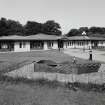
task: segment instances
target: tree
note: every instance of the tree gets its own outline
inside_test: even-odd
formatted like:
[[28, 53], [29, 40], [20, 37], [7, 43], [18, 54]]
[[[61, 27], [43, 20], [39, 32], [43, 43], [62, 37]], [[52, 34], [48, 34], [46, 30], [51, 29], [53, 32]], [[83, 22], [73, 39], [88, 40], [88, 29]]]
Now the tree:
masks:
[[25, 33], [27, 35], [31, 35], [35, 34], [42, 33], [42, 24], [37, 22], [32, 21], [28, 21], [24, 27]]
[[5, 18], [1, 18], [0, 23], [0, 36], [4, 36], [13, 35], [19, 34], [20, 35], [21, 34], [22, 36], [23, 32], [23, 26], [17, 21], [12, 20], [8, 20]]
[[60, 32], [61, 27], [60, 24], [52, 20], [50, 20], [46, 21], [43, 25], [43, 33], [53, 35], [58, 35], [58, 36], [62, 34], [61, 30]]
[[90, 27], [89, 31], [94, 34], [98, 34], [96, 33], [101, 34], [105, 34], [105, 28], [103, 27]]
[[57, 36], [61, 35], [61, 33], [60, 28], [61, 28], [59, 24], [54, 21], [48, 21], [42, 24], [43, 23], [40, 23], [32, 21], [28, 21], [26, 25], [24, 27], [26, 36], [27, 35], [34, 35], [40, 33], [42, 33], [50, 35], [59, 35]]
[[89, 31], [88, 27], [80, 27], [78, 30], [81, 35], [84, 30], [87, 34]]
[[72, 29], [68, 32], [66, 36], [70, 37], [71, 36], [75, 36], [79, 35], [77, 36], [82, 35], [82, 32], [85, 31], [86, 33], [86, 35], [96, 37], [105, 37], [105, 27], [89, 27], [91, 28], [85, 27], [81, 27], [78, 29]]
[[6, 18], [1, 18], [0, 23], [0, 36], [7, 35], [7, 22]]
[[78, 29], [71, 29], [67, 34], [66, 36], [70, 37], [71, 36], [75, 36], [79, 35], [79, 33]]
[[7, 23], [7, 34], [10, 35], [23, 35], [24, 31], [23, 26], [17, 21], [12, 20], [8, 20]]

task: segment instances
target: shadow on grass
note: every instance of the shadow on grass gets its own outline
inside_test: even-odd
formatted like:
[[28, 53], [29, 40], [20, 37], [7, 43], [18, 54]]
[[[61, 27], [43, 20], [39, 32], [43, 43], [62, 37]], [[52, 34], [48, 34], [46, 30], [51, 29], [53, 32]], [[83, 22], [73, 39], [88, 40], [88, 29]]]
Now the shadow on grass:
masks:
[[73, 83], [68, 83], [67, 82], [66, 87], [75, 91], [77, 91], [79, 89], [87, 91], [91, 91], [100, 92], [105, 92], [105, 84], [100, 84], [102, 85], [98, 84], [88, 83], [83, 83], [75, 82]]
[[82, 89], [80, 90], [90, 91], [101, 92], [105, 92], [105, 83], [100, 85], [101, 84], [95, 84], [89, 83], [85, 84], [87, 83], [82, 83], [76, 82], [72, 83], [68, 82], [69, 83], [63, 83], [59, 82], [56, 80], [51, 81], [51, 80], [46, 79], [42, 78], [43, 79], [37, 79], [35, 80], [29, 79], [22, 77], [17, 77], [15, 78], [7, 76], [1, 75], [0, 76], [0, 81], [3, 82], [10, 82], [12, 84], [24, 83], [29, 85], [33, 85], [46, 86], [50, 88], [56, 88], [61, 87], [67, 89], [65, 88], [76, 91]]
[[22, 77], [17, 77], [15, 78], [7, 76], [1, 75], [0, 76], [0, 81], [3, 82], [10, 82], [11, 84], [15, 84], [24, 83], [30, 85], [34, 85], [45, 86], [45, 85], [49, 87], [50, 88], [55, 88], [64, 86], [64, 83], [61, 83], [56, 80], [51, 81], [51, 80], [46, 79], [42, 78], [43, 79], [37, 79], [35, 80]]

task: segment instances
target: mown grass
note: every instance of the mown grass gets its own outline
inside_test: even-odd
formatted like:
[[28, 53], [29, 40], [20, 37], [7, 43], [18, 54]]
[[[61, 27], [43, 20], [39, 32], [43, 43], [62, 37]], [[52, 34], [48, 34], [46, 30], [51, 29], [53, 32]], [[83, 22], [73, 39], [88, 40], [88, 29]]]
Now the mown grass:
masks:
[[[12, 70], [8, 68], [13, 68], [15, 66], [17, 68], [18, 68], [17, 64], [18, 65], [22, 63], [23, 65], [27, 62], [30, 62], [42, 60], [48, 60], [46, 59], [54, 61], [58, 63], [67, 61], [71, 62], [73, 61], [73, 57], [71, 56], [69, 56], [63, 53], [62, 51], [60, 52], [57, 50], [51, 50], [49, 51], [37, 51], [27, 52], [23, 52], [7, 53], [0, 53], [0, 72], [6, 72], [10, 70]], [[90, 62], [88, 60], [84, 60], [82, 59], [76, 58], [78, 62], [82, 63], [86, 62]]]
[[[86, 87], [87, 89], [87, 85], [79, 85], [79, 83], [72, 84], [70, 83], [66, 84], [62, 84], [56, 81], [51, 81], [43, 79], [34, 81], [35, 80], [30, 80], [26, 78], [15, 78], [15, 79], [11, 77], [5, 76], [0, 75], [0, 105], [104, 105], [105, 101], [104, 96], [105, 98], [105, 94], [104, 91], [100, 92], [96, 91], [84, 91], [83, 89], [87, 90], [83, 87]], [[5, 68], [5, 66], [7, 67], [7, 63], [9, 65], [8, 67], [12, 67], [14, 65], [18, 65], [16, 64], [21, 63], [25, 61], [29, 62], [42, 60], [45, 59], [49, 59], [59, 63], [59, 62], [63, 62], [68, 61], [72, 62], [73, 59], [74, 58], [55, 50], [51, 51], [42, 51], [32, 52], [14, 53], [1, 53], [0, 56], [0, 62], [1, 60], [0, 67], [1, 74], [3, 71], [3, 73], [8, 71], [9, 70], [5, 69], [2, 69], [2, 65], [4, 65], [3, 67]], [[80, 59], [77, 58], [77, 61], [82, 62], [80, 63], [88, 62], [88, 61]], [[78, 88], [81, 86], [82, 88]]]
[[[104, 96], [105, 98], [105, 94], [104, 92], [92, 91], [86, 90], [86, 88], [88, 89], [86, 84], [79, 85], [81, 84], [78, 83], [70, 84], [72, 83], [65, 84], [65, 85], [60, 83], [56, 81], [51, 81], [43, 79], [32, 81], [34, 80], [29, 80], [25, 78], [19, 78], [15, 79], [7, 77], [6, 76], [4, 80], [4, 77], [2, 80], [0, 77], [0, 105], [66, 105], [64, 104], [69, 105], [104, 105], [105, 101]], [[81, 85], [81, 88], [77, 88], [80, 87]], [[83, 90], [84, 88], [85, 90], [85, 91]], [[89, 85], [90, 87], [90, 84]]]
[[67, 88], [71, 90], [75, 90], [76, 91], [82, 89], [80, 90], [90, 91], [105, 92], [105, 83], [102, 84], [88, 83], [73, 82], [71, 83], [69, 82], [65, 83], [67, 82], [63, 83], [65, 82], [60, 82], [56, 80], [51, 80], [53, 81], [43, 78], [39, 79], [35, 79], [34, 81], [34, 79], [30, 79], [23, 77], [17, 77], [15, 78], [7, 76], [1, 75], [0, 76], [0, 81], [3, 82], [8, 82], [12, 84], [17, 84], [21, 83], [30, 85], [34, 85], [32, 84], [37, 85], [44, 86], [45, 85], [49, 87], [50, 88], [55, 88], [60, 87]]

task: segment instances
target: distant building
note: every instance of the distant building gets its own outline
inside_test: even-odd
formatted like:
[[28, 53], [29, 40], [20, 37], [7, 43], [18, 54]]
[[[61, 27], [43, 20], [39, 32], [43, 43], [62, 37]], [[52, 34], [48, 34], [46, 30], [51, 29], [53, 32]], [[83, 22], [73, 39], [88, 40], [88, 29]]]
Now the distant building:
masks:
[[21, 52], [29, 51], [42, 50], [46, 50], [62, 48], [66, 49], [67, 48], [83, 48], [87, 49], [96, 48], [104, 48], [105, 46], [105, 38], [95, 37], [81, 36], [65, 37], [61, 36], [63, 37], [61, 37], [54, 35], [38, 34], [37, 35], [25, 36], [19, 36], [15, 35], [7, 36], [0, 37], [0, 51], [4, 51]]

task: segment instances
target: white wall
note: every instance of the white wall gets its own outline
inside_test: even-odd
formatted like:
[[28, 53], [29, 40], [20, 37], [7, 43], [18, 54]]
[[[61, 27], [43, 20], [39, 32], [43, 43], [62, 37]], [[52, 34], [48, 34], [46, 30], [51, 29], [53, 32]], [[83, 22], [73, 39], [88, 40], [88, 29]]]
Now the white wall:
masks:
[[25, 42], [24, 41], [25, 45], [24, 47], [22, 43], [22, 47], [20, 49], [20, 42], [15, 42], [14, 47], [14, 52], [19, 52], [30, 51], [30, 42]]
[[65, 50], [67, 47], [67, 42], [62, 43], [65, 44], [63, 46]]
[[52, 48], [54, 49], [58, 49], [58, 41], [53, 41], [53, 45]]
[[48, 50], [48, 48], [47, 41], [44, 41], [44, 50]]

